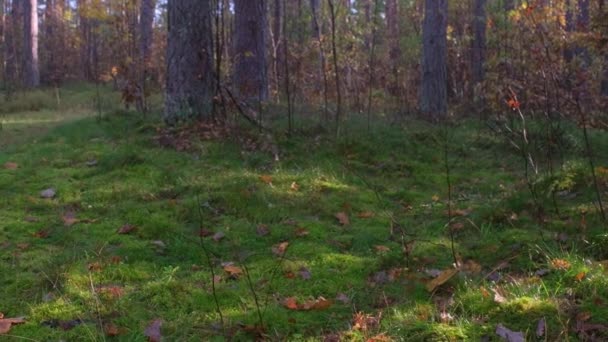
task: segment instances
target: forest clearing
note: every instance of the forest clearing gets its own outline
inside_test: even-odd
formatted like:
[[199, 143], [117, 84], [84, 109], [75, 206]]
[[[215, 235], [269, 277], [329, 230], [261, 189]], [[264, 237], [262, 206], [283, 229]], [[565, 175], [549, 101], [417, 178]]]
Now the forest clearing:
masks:
[[118, 1], [2, 0], [0, 125], [0, 341], [608, 341], [608, 134], [608, 14], [603, 1], [379, 0], [213, 0], [125, 0]]

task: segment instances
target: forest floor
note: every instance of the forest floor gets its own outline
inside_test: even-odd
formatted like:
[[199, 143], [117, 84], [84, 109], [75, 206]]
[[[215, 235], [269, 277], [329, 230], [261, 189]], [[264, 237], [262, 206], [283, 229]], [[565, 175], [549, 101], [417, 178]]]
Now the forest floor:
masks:
[[[270, 143], [252, 132], [225, 132], [202, 124], [177, 137], [162, 129], [162, 124], [131, 113], [97, 115], [91, 104], [95, 89], [76, 87], [62, 90], [62, 104], [56, 105], [52, 92], [28, 94], [0, 106], [3, 128], [0, 132], [0, 313], [0, 339], [39, 341], [157, 340], [178, 341], [267, 339], [281, 341], [448, 341], [457, 340], [508, 341], [608, 339], [608, 237], [599, 217], [580, 132], [572, 126], [564, 131], [563, 167], [556, 167], [553, 177], [544, 173], [533, 177], [538, 205], [532, 200], [518, 153], [502, 138], [476, 122], [466, 121], [450, 129], [448, 149], [453, 206], [448, 208], [443, 129], [412, 120], [395, 125], [376, 124], [368, 134], [364, 125], [353, 124], [339, 141], [313, 127], [288, 136], [278, 134]], [[597, 171], [605, 199], [608, 179], [608, 138], [605, 133], [591, 131]], [[460, 270], [455, 272], [449, 232], [454, 234], [454, 249]], [[110, 104], [118, 98], [104, 90], [103, 96]], [[13, 325], [7, 318], [19, 318]]]

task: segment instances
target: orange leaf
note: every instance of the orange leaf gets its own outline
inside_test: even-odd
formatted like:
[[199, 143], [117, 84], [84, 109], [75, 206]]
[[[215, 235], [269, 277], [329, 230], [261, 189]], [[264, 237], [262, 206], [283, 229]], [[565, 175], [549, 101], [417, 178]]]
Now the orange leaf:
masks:
[[339, 223], [344, 226], [351, 224], [348, 216], [349, 215], [344, 212], [339, 212], [335, 214], [336, 219], [338, 219]]
[[108, 323], [104, 325], [104, 331], [107, 336], [111, 337], [119, 335], [120, 332], [117, 326], [113, 323]]
[[273, 178], [271, 175], [261, 175], [259, 178], [262, 182], [270, 185], [272, 184]]
[[298, 307], [297, 301], [295, 297], [288, 297], [284, 299], [282, 303], [284, 307], [285, 307], [290, 310], [298, 310], [299, 306]]
[[581, 281], [586, 277], [586, 273], [585, 272], [582, 272], [578, 273], [575, 277], [575, 278], [577, 281]]
[[237, 278], [243, 274], [243, 270], [240, 268], [236, 266], [232, 265], [227, 265], [223, 267], [223, 270], [232, 278]]
[[373, 212], [369, 211], [363, 211], [357, 215], [358, 217], [359, 218], [366, 219], [374, 217], [376, 215]]
[[281, 257], [285, 254], [286, 251], [288, 246], [289, 246], [289, 242], [283, 242], [278, 244], [277, 244], [272, 247], [272, 251], [274, 255]]
[[390, 248], [386, 246], [382, 245], [375, 245], [374, 248], [377, 252], [389, 252], [390, 250]]
[[458, 273], [460, 271], [457, 269], [449, 269], [442, 271], [436, 278], [427, 283], [426, 288], [428, 292], [432, 292], [438, 287], [442, 285], [448, 281]]
[[321, 296], [314, 300], [308, 301], [302, 305], [301, 309], [304, 310], [325, 310], [329, 308], [333, 305], [333, 301], [324, 298], [324, 297]]
[[571, 266], [570, 262], [566, 260], [562, 259], [552, 259], [550, 263], [553, 268], [557, 269], [566, 270], [570, 268]]

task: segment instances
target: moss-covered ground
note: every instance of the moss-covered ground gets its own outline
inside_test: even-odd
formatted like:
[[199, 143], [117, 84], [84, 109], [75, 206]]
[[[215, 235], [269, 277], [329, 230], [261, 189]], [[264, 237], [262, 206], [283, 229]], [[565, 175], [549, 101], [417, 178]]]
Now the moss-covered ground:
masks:
[[[448, 210], [443, 128], [411, 120], [392, 125], [378, 123], [368, 132], [365, 125], [351, 124], [339, 140], [312, 125], [297, 124], [300, 129], [290, 137], [277, 133], [272, 140], [280, 157], [233, 137], [192, 141], [187, 151], [177, 151], [156, 140], [162, 125], [153, 118], [114, 110], [119, 97], [101, 89], [103, 116], [98, 116], [95, 87], [75, 86], [62, 89], [60, 104], [51, 90], [22, 95], [2, 105], [0, 140], [0, 311], [7, 317], [25, 317], [26, 323], [14, 326], [0, 340], [60, 341], [146, 341], [152, 321], [162, 319], [160, 331], [165, 341], [248, 340], [259, 338], [280, 341], [410, 341], [501, 340], [494, 332], [499, 324], [532, 340], [608, 339], [608, 262], [608, 238], [601, 220], [579, 128], [564, 125], [562, 150], [555, 155], [553, 176], [549, 174], [544, 147], [534, 145], [541, 172], [531, 177], [537, 198], [534, 202], [524, 175], [522, 157], [501, 137], [476, 121], [463, 121], [450, 128], [448, 147], [452, 208]], [[605, 132], [590, 131], [601, 195], [608, 200], [608, 138]], [[434, 276], [454, 266], [450, 231], [454, 236], [454, 249], [461, 271], [443, 284], [429, 291]], [[54, 198], [41, 198], [41, 191], [53, 188]], [[255, 132], [245, 133], [256, 140]]]

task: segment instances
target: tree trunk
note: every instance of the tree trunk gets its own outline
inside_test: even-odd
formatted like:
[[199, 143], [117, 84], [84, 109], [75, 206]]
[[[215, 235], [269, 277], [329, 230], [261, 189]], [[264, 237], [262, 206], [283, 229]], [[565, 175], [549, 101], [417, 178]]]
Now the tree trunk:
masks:
[[234, 72], [233, 76], [235, 88], [242, 99], [264, 101], [268, 100], [268, 87], [266, 57], [266, 0], [235, 0], [235, 49], [236, 54], [234, 64]]
[[421, 112], [430, 120], [437, 120], [443, 118], [447, 112], [447, 73], [446, 69], [447, 57], [447, 0], [425, 0], [425, 12], [423, 24], [423, 51], [421, 65], [422, 63], [422, 87], [420, 103]]
[[209, 119], [212, 114], [212, 103], [214, 91], [213, 40], [211, 21], [211, 8], [209, 0], [169, 0], [168, 6], [167, 74], [164, 118], [167, 123], [172, 124], [183, 119], [192, 118]]
[[26, 0], [24, 3], [24, 50], [25, 54], [24, 59], [24, 86], [30, 88], [38, 87], [40, 84], [39, 61], [38, 56], [38, 23], [37, 0]]
[[[605, 55], [604, 58], [603, 72], [603, 76], [601, 82], [601, 87], [600, 91], [602, 96], [608, 97], [608, 55]], [[599, 14], [605, 18], [608, 14], [607, 12], [606, 14], [605, 1], [603, 0], [599, 0], [598, 6], [601, 14]]]
[[473, 33], [471, 64], [473, 86], [484, 81], [484, 68], [486, 49], [486, 0], [475, 0], [474, 4]]
[[19, 44], [21, 36], [22, 10], [23, 9], [20, 0], [13, 0], [11, 6], [10, 12], [6, 22], [5, 53], [5, 67], [4, 71], [7, 91], [7, 96], [18, 86], [20, 78], [19, 75], [19, 62], [21, 53]]
[[389, 47], [389, 66], [392, 77], [388, 83], [388, 90], [389, 94], [395, 97], [401, 96], [400, 78], [399, 75], [401, 54], [400, 41], [400, 35], [399, 22], [402, 20], [399, 15], [399, 4], [397, 0], [386, 0], [386, 7], [387, 29], [387, 36]]
[[146, 96], [146, 79], [147, 81], [150, 65], [150, 55], [153, 39], [153, 27], [156, 4], [156, 0], [142, 0], [140, 10], [140, 23], [139, 32], [140, 44], [139, 48], [140, 56], [140, 72], [139, 89], [140, 93], [137, 99], [137, 110], [144, 113], [147, 111]]

